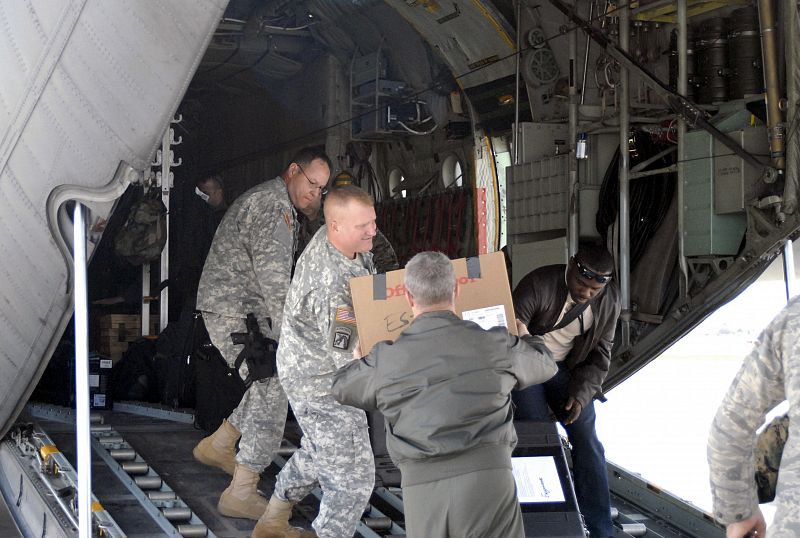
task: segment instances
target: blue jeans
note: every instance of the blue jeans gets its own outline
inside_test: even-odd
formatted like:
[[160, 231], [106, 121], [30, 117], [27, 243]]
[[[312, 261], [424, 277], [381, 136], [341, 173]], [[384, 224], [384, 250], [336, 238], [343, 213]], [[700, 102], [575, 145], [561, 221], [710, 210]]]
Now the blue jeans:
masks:
[[[592, 538], [615, 536], [610, 515], [610, 497], [603, 445], [599, 441], [595, 428], [595, 412], [592, 400], [582, 410], [578, 418], [571, 424], [564, 426], [572, 447], [572, 455], [574, 482], [578, 504]], [[568, 413], [564, 408], [569, 397], [568, 388], [571, 375], [564, 361], [558, 363], [558, 371], [555, 376], [543, 384], [535, 385], [513, 393], [513, 401], [516, 406], [515, 420], [550, 422], [548, 406], [562, 423]]]

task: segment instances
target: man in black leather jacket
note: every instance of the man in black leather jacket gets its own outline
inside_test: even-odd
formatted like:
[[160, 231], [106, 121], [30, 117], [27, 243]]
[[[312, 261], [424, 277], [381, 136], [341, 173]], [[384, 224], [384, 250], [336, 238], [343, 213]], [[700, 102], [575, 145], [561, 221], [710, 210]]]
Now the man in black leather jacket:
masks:
[[614, 536], [610, 514], [610, 502], [603, 447], [596, 435], [593, 399], [602, 395], [601, 386], [608, 372], [613, 341], [620, 309], [618, 288], [612, 276], [614, 260], [604, 248], [588, 244], [581, 244], [575, 256], [571, 257], [567, 265], [554, 265], [538, 268], [524, 277], [513, 292], [516, 316], [526, 325], [531, 334], [542, 335], [558, 366], [558, 373], [546, 383], [515, 392], [516, 420], [550, 421], [548, 406], [566, 429], [572, 447], [573, 471], [578, 502], [592, 538]]

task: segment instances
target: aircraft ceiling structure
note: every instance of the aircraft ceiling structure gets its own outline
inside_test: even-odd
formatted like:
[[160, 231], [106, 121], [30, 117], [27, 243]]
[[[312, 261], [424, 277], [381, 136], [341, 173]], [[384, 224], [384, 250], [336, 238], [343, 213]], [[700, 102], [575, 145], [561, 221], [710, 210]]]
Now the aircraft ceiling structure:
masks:
[[303, 1], [271, 0], [256, 3], [252, 0], [232, 0], [198, 71], [195, 83], [203, 88], [211, 84], [233, 91], [254, 90], [258, 84], [266, 85], [294, 76], [323, 49], [327, 49], [347, 65], [354, 55], [371, 53], [381, 49], [403, 74], [411, 78], [408, 82], [416, 86], [421, 82], [412, 78], [427, 74], [419, 62], [431, 63], [425, 48], [429, 48], [436, 57], [433, 63], [443, 62], [464, 89], [514, 73], [514, 29], [492, 2], [481, 0], [470, 2], [407, 2], [403, 0], [355, 0], [348, 2], [337, 0], [307, 0]]
[[84, 189], [100, 188], [112, 181], [121, 161], [140, 171], [148, 166], [227, 4], [226, 0], [175, 0], [168, 2], [127, 2], [123, 0], [28, 0], [2, 3], [0, 11], [0, 63], [4, 74], [0, 92], [0, 245], [0, 344], [0, 436], [4, 435], [34, 388], [72, 313], [71, 292], [67, 291], [68, 269], [48, 228], [47, 197], [58, 185], [72, 185]]

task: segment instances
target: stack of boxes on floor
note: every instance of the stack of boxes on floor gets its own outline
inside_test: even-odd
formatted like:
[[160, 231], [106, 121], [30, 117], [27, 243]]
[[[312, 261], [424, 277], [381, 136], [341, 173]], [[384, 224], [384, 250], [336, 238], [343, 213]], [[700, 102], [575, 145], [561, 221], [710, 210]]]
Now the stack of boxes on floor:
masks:
[[[98, 351], [103, 357], [111, 359], [116, 363], [128, 349], [129, 343], [141, 338], [141, 316], [126, 314], [109, 314], [101, 317], [99, 322], [100, 332]], [[158, 335], [159, 320], [157, 316], [150, 316], [150, 335]]]
[[[90, 405], [92, 409], [109, 409], [113, 406], [108, 393], [109, 381], [113, 366], [119, 361], [127, 350], [130, 343], [141, 338], [141, 316], [128, 314], [109, 314], [101, 317], [99, 321], [99, 327], [98, 354], [91, 353], [89, 360]], [[159, 331], [159, 318], [151, 315], [149, 335], [157, 335]]]

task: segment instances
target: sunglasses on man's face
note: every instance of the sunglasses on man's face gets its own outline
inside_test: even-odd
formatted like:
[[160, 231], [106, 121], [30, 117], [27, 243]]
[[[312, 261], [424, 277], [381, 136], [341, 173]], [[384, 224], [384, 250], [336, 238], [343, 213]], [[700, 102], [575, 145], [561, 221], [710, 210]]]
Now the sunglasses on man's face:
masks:
[[593, 279], [600, 284], [604, 284], [611, 280], [612, 275], [602, 275], [594, 272], [584, 266], [575, 258], [572, 258], [581, 276], [586, 279], [589, 280]]

